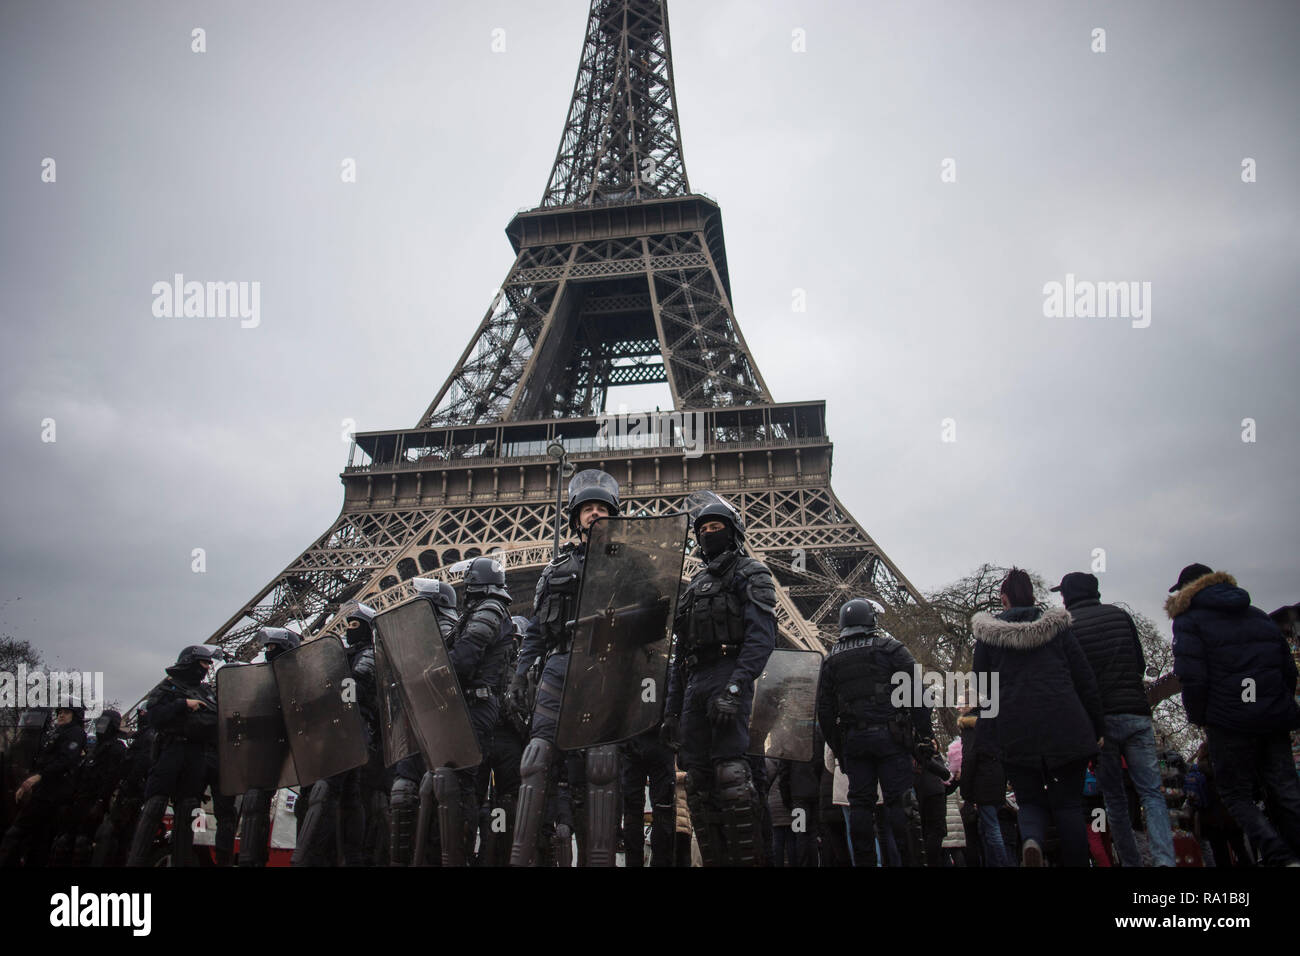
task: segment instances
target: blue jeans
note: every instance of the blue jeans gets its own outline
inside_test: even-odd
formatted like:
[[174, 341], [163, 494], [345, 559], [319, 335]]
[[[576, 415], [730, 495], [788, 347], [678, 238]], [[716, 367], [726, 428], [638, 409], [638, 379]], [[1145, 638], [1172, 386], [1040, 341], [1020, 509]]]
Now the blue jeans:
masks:
[[1004, 842], [998, 815], [999, 806], [992, 804], [978, 805], [979, 830], [984, 852], [984, 866], [989, 867], [1010, 867], [1014, 865], [1011, 861]]
[[1105, 803], [1107, 825], [1123, 867], [1140, 867], [1142, 862], [1132, 827], [1120, 760], [1122, 754], [1145, 813], [1146, 828], [1154, 866], [1176, 866], [1172, 832], [1166, 799], [1161, 790], [1162, 780], [1156, 754], [1156, 746], [1151, 717], [1134, 714], [1112, 714], [1105, 716], [1105, 740], [1097, 772]]

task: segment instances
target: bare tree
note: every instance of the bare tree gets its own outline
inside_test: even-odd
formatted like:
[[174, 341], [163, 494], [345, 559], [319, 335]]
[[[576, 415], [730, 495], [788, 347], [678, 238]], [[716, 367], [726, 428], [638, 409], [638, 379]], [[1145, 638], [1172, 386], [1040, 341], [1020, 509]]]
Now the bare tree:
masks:
[[15, 726], [23, 708], [16, 706], [23, 698], [23, 688], [17, 686], [17, 676], [20, 667], [24, 666], [29, 670], [39, 669], [43, 664], [43, 659], [39, 651], [28, 641], [18, 639], [6, 634], [0, 637], [0, 673], [8, 675], [8, 679], [14, 681], [15, 700], [11, 706], [7, 701], [5, 706], [0, 707], [0, 725]]
[[[925, 605], [905, 605], [887, 610], [881, 624], [895, 637], [906, 645], [923, 669], [944, 672], [969, 671], [973, 659], [974, 643], [970, 619], [979, 611], [1001, 611], [1000, 585], [1011, 568], [985, 563], [969, 574], [927, 595]], [[941, 736], [952, 737], [956, 732], [956, 713], [946, 707], [935, 714]], [[1045, 605], [1049, 596], [1048, 585], [1041, 575], [1029, 571], [1036, 602]]]

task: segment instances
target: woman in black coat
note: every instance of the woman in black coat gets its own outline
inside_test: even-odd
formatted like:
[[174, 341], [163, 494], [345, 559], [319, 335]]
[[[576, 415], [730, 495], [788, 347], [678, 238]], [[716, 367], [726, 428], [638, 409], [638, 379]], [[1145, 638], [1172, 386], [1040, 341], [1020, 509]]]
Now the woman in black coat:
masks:
[[1100, 697], [1091, 667], [1070, 628], [1071, 616], [1064, 608], [1045, 611], [1033, 605], [1032, 584], [1026, 572], [1013, 568], [1001, 585], [1003, 612], [995, 617], [982, 611], [971, 620], [976, 643], [974, 671], [988, 674], [990, 693], [996, 704], [997, 716], [981, 715], [980, 732], [991, 731], [1020, 808], [1020, 828], [1023, 839], [1022, 866], [1040, 866], [1049, 822], [1055, 822], [1059, 833], [1063, 863], [1067, 866], [1087, 866], [1089, 855], [1082, 792], [1087, 761], [1099, 752], [1105, 730]]

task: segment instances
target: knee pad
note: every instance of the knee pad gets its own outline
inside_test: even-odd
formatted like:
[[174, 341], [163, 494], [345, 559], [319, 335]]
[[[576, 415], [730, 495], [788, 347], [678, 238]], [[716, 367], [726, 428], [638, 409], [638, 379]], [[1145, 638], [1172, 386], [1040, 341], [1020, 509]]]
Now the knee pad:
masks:
[[329, 780], [320, 780], [315, 783], [311, 790], [309, 800], [309, 808], [315, 806], [319, 803], [322, 807], [331, 802], [338, 802], [338, 790], [330, 785]]
[[554, 750], [551, 743], [541, 738], [533, 738], [524, 750], [521, 760], [520, 768], [521, 782], [526, 782], [535, 785], [539, 785], [538, 776], [544, 777], [550, 767]]
[[412, 810], [418, 808], [419, 796], [419, 788], [417, 782], [403, 777], [397, 777], [394, 782], [391, 793], [390, 806], [393, 811]]
[[715, 767], [715, 789], [720, 800], [725, 804], [733, 804], [748, 803], [755, 794], [752, 784], [752, 773], [749, 764], [742, 759], [720, 761]]
[[586, 754], [586, 773], [588, 786], [594, 788], [606, 787], [616, 782], [618, 775], [618, 748], [614, 746], [603, 746], [590, 748]]

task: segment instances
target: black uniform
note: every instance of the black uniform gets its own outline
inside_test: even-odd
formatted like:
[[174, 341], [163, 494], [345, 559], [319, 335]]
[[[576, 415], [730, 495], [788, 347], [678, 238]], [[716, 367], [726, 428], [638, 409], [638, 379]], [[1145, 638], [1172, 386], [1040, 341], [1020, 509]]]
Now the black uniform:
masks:
[[530, 739], [521, 758], [519, 800], [511, 857], [511, 865], [531, 865], [536, 861], [538, 824], [547, 806], [548, 783], [552, 796], [549, 807], [556, 808], [555, 785], [560, 775], [555, 747], [560, 701], [567, 671], [571, 636], [564, 624], [576, 617], [578, 593], [585, 559], [585, 545], [566, 546], [543, 570], [537, 582], [534, 598], [534, 614], [523, 640], [516, 668], [516, 679], [524, 679], [529, 666], [541, 656], [544, 660], [533, 707]]
[[48, 857], [59, 812], [73, 796], [76, 772], [85, 752], [87, 738], [80, 721], [74, 718], [72, 722], [57, 727], [34, 761], [33, 774], [40, 774], [40, 780], [29, 792], [0, 844], [0, 866], [17, 866], [24, 862], [29, 867], [43, 866]]
[[[441, 846], [440, 827], [431, 824], [437, 810], [433, 790], [433, 778], [422, 755], [417, 753], [400, 759], [394, 766], [390, 792], [390, 832], [389, 863], [393, 866], [409, 866], [418, 859], [422, 865], [441, 866]], [[447, 584], [416, 578], [417, 594], [430, 603], [443, 643], [449, 641], [459, 619], [455, 603], [455, 592]], [[423, 846], [417, 855], [416, 837], [422, 833]], [[418, 586], [423, 582], [428, 590], [421, 591]]]
[[519, 617], [511, 631], [512, 638], [507, 648], [507, 657], [497, 689], [499, 712], [492, 734], [490, 749], [486, 751], [476, 779], [476, 792], [479, 808], [480, 853], [478, 863], [484, 866], [502, 866], [507, 862], [512, 839], [520, 777], [520, 762], [528, 734], [527, 718], [511, 711], [506, 698], [507, 687], [518, 663], [519, 653], [518, 642], [527, 626], [527, 620]]
[[842, 637], [823, 663], [817, 715], [822, 731], [850, 781], [850, 834], [856, 866], [866, 865], [876, 860], [873, 812], [879, 782], [899, 858], [889, 857], [890, 865], [921, 865], [921, 852], [913, 837], [913, 820], [919, 821], [919, 811], [913, 787], [913, 751], [917, 742], [932, 738], [929, 710], [923, 707], [896, 708], [890, 700], [895, 687], [894, 675], [903, 673], [911, 684], [916, 660], [902, 643], [879, 630]]
[[[146, 866], [169, 796], [174, 800], [172, 866], [193, 866], [192, 845], [193, 814], [200, 806], [208, 769], [208, 748], [216, 746], [217, 716], [215, 696], [210, 685], [203, 682], [204, 671], [200, 666], [179, 664], [167, 669], [168, 675], [149, 695], [140, 714], [141, 721], [156, 730], [155, 746], [159, 754], [150, 771], [145, 790], [144, 801], [127, 866]], [[187, 704], [188, 699], [200, 700], [200, 706], [192, 711]]]
[[126, 853], [137, 825], [152, 762], [151, 753], [156, 733], [151, 727], [139, 727], [126, 749], [120, 784], [112, 800], [107, 817], [96, 834], [92, 860], [92, 866], [120, 866], [125, 863]]
[[[378, 753], [378, 689], [371, 623], [374, 611], [364, 608], [369, 617], [356, 617], [362, 622], [358, 633], [348, 629], [346, 651], [350, 670], [355, 683], [356, 703], [366, 729], [369, 763], [316, 782], [312, 788], [292, 861], [293, 866], [329, 866], [335, 864], [341, 853], [343, 866], [363, 866], [374, 861], [367, 859], [366, 809], [363, 800], [363, 775], [374, 762], [383, 763]], [[350, 621], [354, 618], [345, 610], [344, 614]]]
[[99, 734], [77, 773], [75, 787], [60, 835], [56, 838], [53, 865], [88, 866], [91, 862], [94, 842], [100, 827], [107, 818], [113, 795], [117, 789], [127, 768], [127, 746], [115, 731]]
[[[469, 716], [482, 753], [490, 755], [494, 728], [501, 713], [499, 692], [513, 645], [512, 629], [507, 594], [479, 595], [467, 588], [468, 602], [448, 641], [449, 658], [468, 706]], [[442, 844], [443, 866], [464, 866], [472, 849], [472, 836], [478, 820], [476, 780], [479, 768], [475, 766], [457, 770], [438, 768], [435, 772], [435, 794], [437, 798]]]
[[750, 764], [746, 758], [755, 683], [775, 646], [775, 587], [769, 570], [759, 561], [734, 549], [734, 545], [711, 558], [694, 576], [679, 602], [676, 622], [677, 644], [670, 675], [666, 716], [680, 719], [681, 747], [677, 758], [685, 772], [688, 804], [705, 865], [753, 865], [761, 855], [761, 810]]

